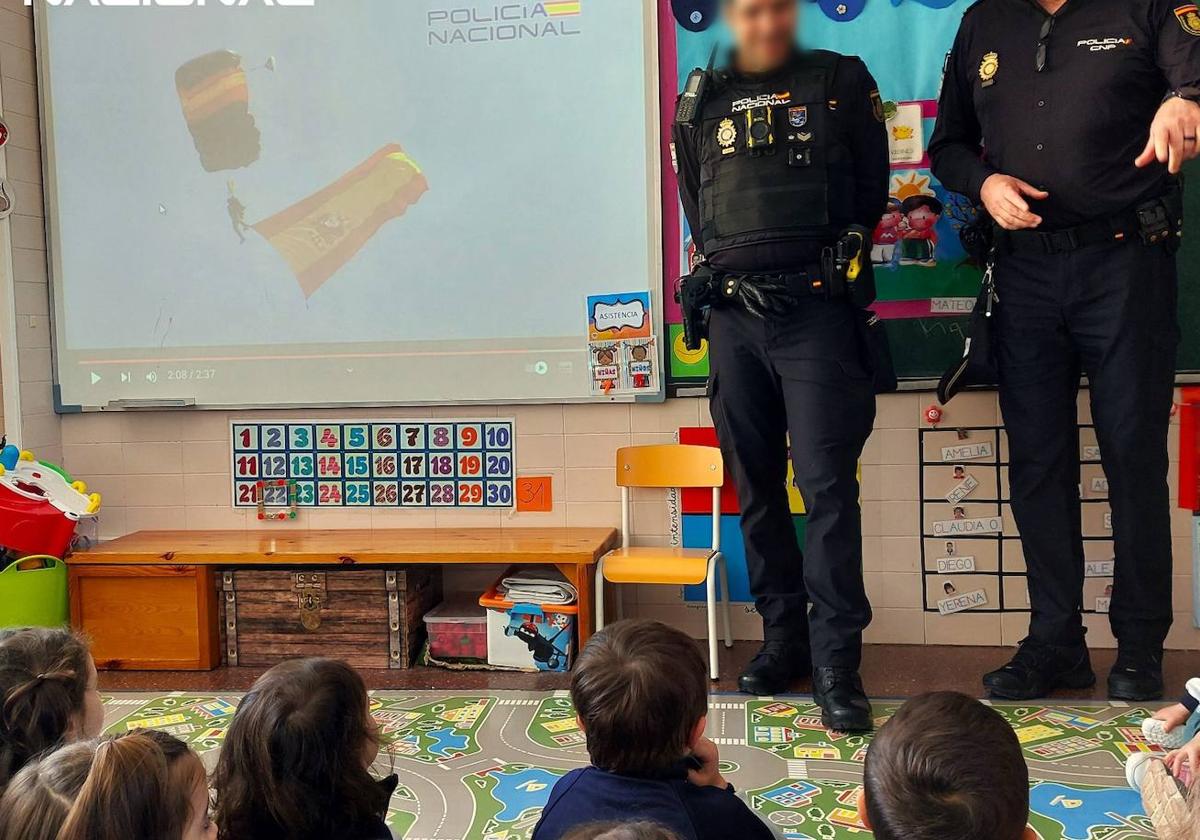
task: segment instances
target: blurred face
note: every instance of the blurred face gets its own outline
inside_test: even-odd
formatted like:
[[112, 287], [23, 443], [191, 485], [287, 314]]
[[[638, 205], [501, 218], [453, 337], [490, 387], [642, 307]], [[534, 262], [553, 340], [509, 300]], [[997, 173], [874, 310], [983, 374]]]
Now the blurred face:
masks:
[[218, 832], [216, 824], [210, 819], [209, 810], [209, 792], [206, 780], [202, 774], [196, 781], [189, 801], [190, 807], [189, 819], [181, 840], [216, 840]]
[[370, 698], [368, 698], [366, 717], [368, 724], [372, 729], [364, 740], [362, 755], [364, 765], [368, 770], [372, 767], [380, 752], [380, 739], [381, 729], [374, 717], [370, 707]]
[[798, 0], [727, 0], [725, 12], [726, 22], [733, 36], [740, 70], [751, 72], [765, 72], [775, 69], [784, 63], [794, 46], [798, 24]]
[[93, 660], [89, 655], [88, 664], [88, 679], [82, 707], [72, 725], [72, 739], [77, 740], [84, 740], [96, 738], [102, 733], [104, 722], [104, 710], [98, 684], [98, 674]]

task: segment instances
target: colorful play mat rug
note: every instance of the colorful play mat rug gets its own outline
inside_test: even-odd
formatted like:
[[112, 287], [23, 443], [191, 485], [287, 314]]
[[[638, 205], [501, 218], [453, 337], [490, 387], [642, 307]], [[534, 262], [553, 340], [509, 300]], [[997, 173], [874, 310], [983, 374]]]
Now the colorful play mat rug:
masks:
[[[567, 692], [540, 693], [492, 691], [477, 693], [375, 692], [372, 710], [389, 740], [376, 768], [381, 776], [395, 771], [400, 779], [388, 819], [396, 837], [416, 840], [521, 840], [530, 836], [555, 781], [569, 769], [588, 763], [583, 739]], [[856, 797], [869, 738], [829, 733], [821, 726], [818, 711], [809, 698], [753, 698], [714, 694], [710, 701], [709, 736], [719, 745], [725, 774], [783, 839], [824, 840], [869, 836], [857, 818]], [[1121, 704], [1040, 705], [994, 704], [1018, 733], [1031, 771], [1031, 823], [1043, 840], [1118, 840], [1155, 837], [1137, 794], [1125, 785], [1124, 760], [1131, 752], [1159, 750], [1143, 741], [1140, 724], [1148, 709]], [[105, 697], [109, 733], [155, 727], [187, 740], [212, 767], [240, 698], [238, 694], [124, 693]], [[877, 724], [882, 724], [901, 703], [876, 702]]]

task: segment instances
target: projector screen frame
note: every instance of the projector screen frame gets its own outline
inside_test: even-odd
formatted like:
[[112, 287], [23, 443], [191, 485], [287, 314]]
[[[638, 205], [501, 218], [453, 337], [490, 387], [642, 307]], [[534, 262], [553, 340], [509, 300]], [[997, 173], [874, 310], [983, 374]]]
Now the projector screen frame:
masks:
[[[658, 40], [659, 16], [655, 0], [640, 0], [643, 24], [645, 144], [647, 231], [648, 242], [646, 274], [658, 351], [659, 373], [657, 390], [642, 394], [626, 394], [610, 397], [578, 396], [554, 398], [473, 398], [410, 400], [399, 399], [334, 401], [202, 402], [181, 394], [156, 399], [112, 400], [104, 404], [64, 403], [60, 381], [60, 328], [65, 336], [65, 324], [59, 325], [59, 318], [65, 318], [65, 291], [59, 287], [63, 276], [53, 106], [51, 62], [49, 56], [48, 7], [35, 1], [33, 11], [37, 93], [49, 301], [50, 348], [54, 411], [58, 414], [148, 410], [248, 410], [395, 408], [443, 405], [599, 404], [604, 403], [665, 402], [667, 395], [668, 338], [664, 332], [664, 296], [663, 211], [662, 200], [663, 178], [660, 146], [663, 141], [661, 118], [659, 45]], [[586, 347], [585, 300], [580, 300], [580, 347]], [[623, 288], [601, 289], [596, 292], [642, 291], [619, 284]], [[176, 348], [182, 361], [190, 348]], [[163, 365], [170, 365], [170, 357], [162, 358]]]

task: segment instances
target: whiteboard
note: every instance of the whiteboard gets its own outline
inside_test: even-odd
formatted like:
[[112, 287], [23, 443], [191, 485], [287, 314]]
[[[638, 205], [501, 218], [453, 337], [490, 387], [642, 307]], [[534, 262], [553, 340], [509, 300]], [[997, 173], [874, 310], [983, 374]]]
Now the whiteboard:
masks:
[[62, 411], [174, 404], [218, 407], [568, 401], [589, 397], [586, 296], [650, 289], [656, 318], [662, 312], [655, 11], [651, 0], [556, 0], [524, 3], [349, 0], [315, 0], [312, 6], [192, 4], [170, 6], [37, 5], [57, 400]]

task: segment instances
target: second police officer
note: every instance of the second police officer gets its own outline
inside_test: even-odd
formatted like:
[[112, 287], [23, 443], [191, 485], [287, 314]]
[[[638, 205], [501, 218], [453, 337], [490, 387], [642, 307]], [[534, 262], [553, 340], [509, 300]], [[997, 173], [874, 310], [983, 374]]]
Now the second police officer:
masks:
[[1162, 650], [1172, 619], [1172, 559], [1167, 438], [1178, 340], [1176, 255], [1183, 217], [1179, 168], [1196, 155], [1200, 114], [1200, 14], [1189, 0], [981, 0], [967, 10], [947, 65], [937, 126], [930, 144], [933, 172], [947, 186], [982, 204], [996, 224], [994, 341], [1009, 450], [1012, 509], [1021, 534], [1031, 608], [1030, 633], [1009, 663], [983, 677], [991, 695], [1020, 700], [1044, 696], [1059, 685], [1080, 689], [1094, 683], [1081, 614], [1085, 553], [1081, 535], [1080, 456], [1077, 404], [1081, 371], [1089, 377], [1091, 406], [1108, 490], [1115, 550], [1115, 579], [1108, 618], [1120, 652], [1107, 681], [1111, 698], [1152, 700], [1162, 694]]

